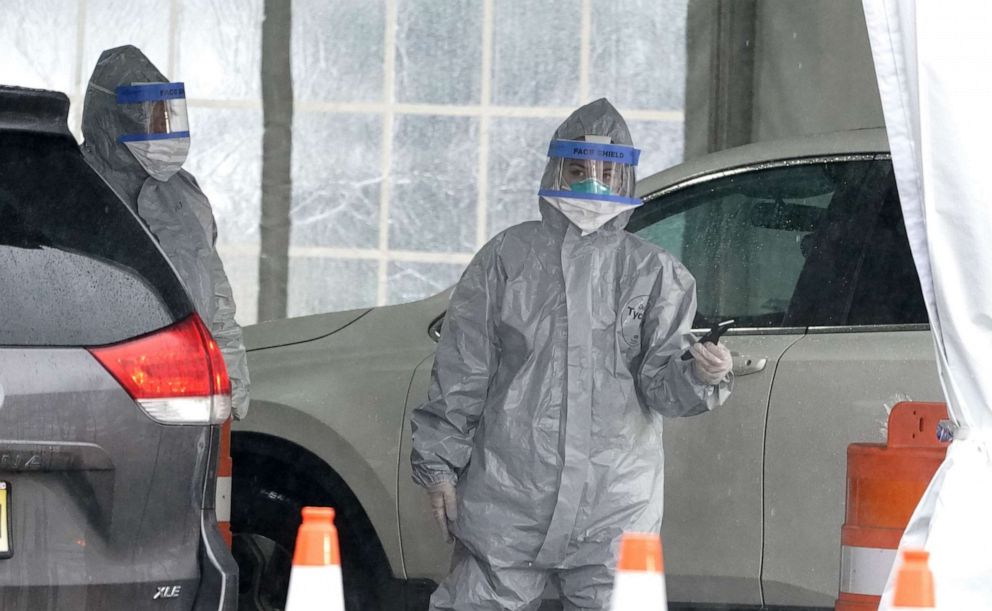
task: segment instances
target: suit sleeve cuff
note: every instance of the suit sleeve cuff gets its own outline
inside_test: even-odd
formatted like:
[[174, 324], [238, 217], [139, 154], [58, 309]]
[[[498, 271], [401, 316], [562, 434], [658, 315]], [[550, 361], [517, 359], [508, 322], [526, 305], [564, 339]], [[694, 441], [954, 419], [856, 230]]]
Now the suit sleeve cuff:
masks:
[[414, 482], [425, 488], [431, 488], [443, 483], [449, 483], [453, 485], [457, 484], [457, 478], [455, 474], [446, 470], [429, 470], [427, 471], [415, 472], [413, 475]]

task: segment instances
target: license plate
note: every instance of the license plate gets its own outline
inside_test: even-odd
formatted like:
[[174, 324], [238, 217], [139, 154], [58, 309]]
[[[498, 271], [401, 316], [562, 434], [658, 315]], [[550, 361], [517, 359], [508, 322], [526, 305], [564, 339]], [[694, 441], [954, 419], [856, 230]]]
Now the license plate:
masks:
[[6, 482], [0, 481], [0, 559], [9, 558], [12, 554], [10, 528], [11, 521], [10, 516], [10, 509], [11, 505], [10, 496], [10, 485]]

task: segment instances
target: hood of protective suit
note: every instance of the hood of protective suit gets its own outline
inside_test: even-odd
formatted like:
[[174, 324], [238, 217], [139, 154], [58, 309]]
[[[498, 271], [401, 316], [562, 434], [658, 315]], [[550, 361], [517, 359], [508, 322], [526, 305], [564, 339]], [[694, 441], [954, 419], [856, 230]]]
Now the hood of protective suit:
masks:
[[[589, 135], [608, 137], [613, 144], [632, 146], [633, 142], [625, 120], [616, 108], [605, 98], [600, 98], [575, 110], [555, 131], [552, 140], [580, 140]], [[556, 190], [557, 167], [553, 160], [549, 158], [541, 181], [540, 190]], [[614, 231], [624, 230], [635, 209], [631, 207], [602, 226], [601, 230]], [[542, 196], [540, 200], [541, 213], [546, 221], [559, 222], [566, 216]], [[624, 170], [624, 190], [617, 195], [634, 198], [636, 179], [634, 166], [626, 166]]]
[[85, 95], [82, 119], [83, 151], [87, 159], [111, 185], [126, 202], [134, 202], [149, 174], [126, 146], [118, 141], [119, 136], [137, 131], [141, 126], [138, 117], [131, 115], [126, 108], [117, 104], [115, 91], [118, 86], [136, 83], [167, 82], [168, 80], [140, 50], [133, 46], [128, 45], [104, 51], [100, 56], [89, 81]]

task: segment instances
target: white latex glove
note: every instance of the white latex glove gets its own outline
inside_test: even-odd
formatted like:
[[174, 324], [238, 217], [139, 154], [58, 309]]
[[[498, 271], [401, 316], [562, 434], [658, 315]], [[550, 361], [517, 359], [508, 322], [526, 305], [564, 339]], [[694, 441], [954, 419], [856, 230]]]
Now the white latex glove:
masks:
[[454, 540], [449, 529], [448, 522], [454, 522], [457, 518], [457, 507], [455, 487], [451, 482], [441, 482], [427, 488], [432, 510], [435, 520], [440, 528], [446, 542], [450, 543]]
[[714, 385], [719, 384], [731, 370], [733, 363], [730, 351], [723, 344], [704, 343], [698, 342], [690, 347], [690, 351], [693, 356], [693, 366], [696, 377], [705, 384]]

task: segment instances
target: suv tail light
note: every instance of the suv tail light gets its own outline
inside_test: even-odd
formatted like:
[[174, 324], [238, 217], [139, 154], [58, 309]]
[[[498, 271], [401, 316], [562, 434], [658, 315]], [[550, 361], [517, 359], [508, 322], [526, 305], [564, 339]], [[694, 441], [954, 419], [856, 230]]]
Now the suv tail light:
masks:
[[221, 424], [229, 417], [231, 409], [231, 383], [219, 348], [197, 313], [171, 326], [146, 336], [113, 345], [88, 349], [91, 353], [115, 378], [153, 420], [167, 424]]

